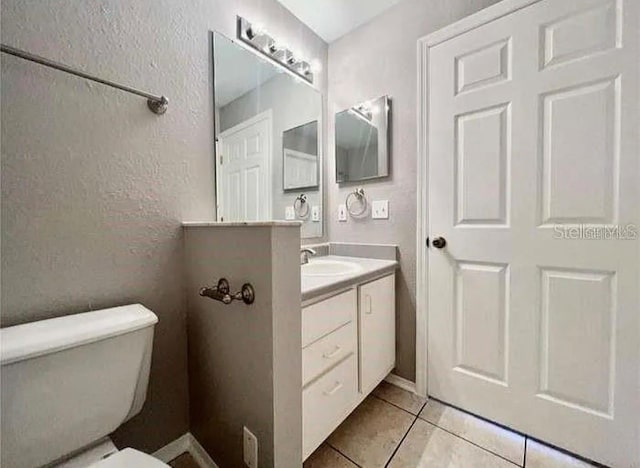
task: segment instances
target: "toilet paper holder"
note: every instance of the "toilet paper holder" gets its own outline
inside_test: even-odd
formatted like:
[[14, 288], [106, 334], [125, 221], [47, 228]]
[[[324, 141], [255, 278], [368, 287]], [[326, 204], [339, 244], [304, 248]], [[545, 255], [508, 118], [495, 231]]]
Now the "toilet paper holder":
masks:
[[241, 290], [235, 293], [230, 293], [230, 286], [228, 280], [225, 278], [220, 278], [218, 281], [216, 286], [208, 287], [204, 287], [200, 289], [199, 296], [206, 297], [223, 303], [228, 306], [233, 300], [241, 300], [248, 305], [252, 304], [255, 300], [255, 291], [253, 287], [249, 282], [242, 285]]

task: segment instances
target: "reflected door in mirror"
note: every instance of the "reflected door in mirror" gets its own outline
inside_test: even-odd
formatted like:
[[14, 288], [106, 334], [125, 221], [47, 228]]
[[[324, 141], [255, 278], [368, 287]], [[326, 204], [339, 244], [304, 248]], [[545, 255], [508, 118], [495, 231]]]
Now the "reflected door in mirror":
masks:
[[270, 173], [271, 148], [270, 144], [271, 112], [266, 112], [229, 129], [219, 135], [218, 141], [221, 152], [218, 159], [218, 168], [222, 186], [218, 205], [221, 221], [249, 221], [266, 220], [271, 218], [271, 204], [269, 195], [271, 182]]

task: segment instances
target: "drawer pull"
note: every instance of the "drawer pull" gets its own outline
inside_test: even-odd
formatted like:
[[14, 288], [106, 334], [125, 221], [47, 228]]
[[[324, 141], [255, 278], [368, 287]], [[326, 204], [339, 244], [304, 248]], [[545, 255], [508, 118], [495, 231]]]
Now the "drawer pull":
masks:
[[322, 393], [326, 396], [331, 396], [335, 394], [337, 392], [343, 387], [343, 383], [341, 382], [336, 382], [334, 388], [329, 391], [325, 391]]
[[336, 346], [334, 350], [332, 352], [323, 354], [323, 358], [327, 359], [331, 359], [335, 357], [336, 355], [340, 353], [341, 349], [341, 347], [340, 346]]

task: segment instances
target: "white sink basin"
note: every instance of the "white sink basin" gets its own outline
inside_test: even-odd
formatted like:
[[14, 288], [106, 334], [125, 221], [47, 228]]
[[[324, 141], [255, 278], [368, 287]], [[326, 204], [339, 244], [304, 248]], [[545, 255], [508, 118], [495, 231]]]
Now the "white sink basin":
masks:
[[308, 263], [301, 266], [301, 274], [305, 276], [336, 276], [356, 273], [363, 268], [359, 265], [347, 261], [337, 260], [312, 259]]

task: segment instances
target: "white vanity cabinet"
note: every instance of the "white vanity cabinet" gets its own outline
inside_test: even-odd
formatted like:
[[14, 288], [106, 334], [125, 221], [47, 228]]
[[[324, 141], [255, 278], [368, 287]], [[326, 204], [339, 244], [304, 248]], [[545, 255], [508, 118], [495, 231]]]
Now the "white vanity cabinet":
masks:
[[395, 275], [390, 275], [360, 286], [359, 287], [359, 367], [360, 374], [359, 389], [362, 394], [367, 395], [388, 375], [395, 365]]
[[350, 289], [303, 307], [302, 311], [303, 419], [303, 458], [307, 458], [355, 408], [385, 377], [395, 365], [395, 274], [391, 274], [363, 284], [356, 284]]

